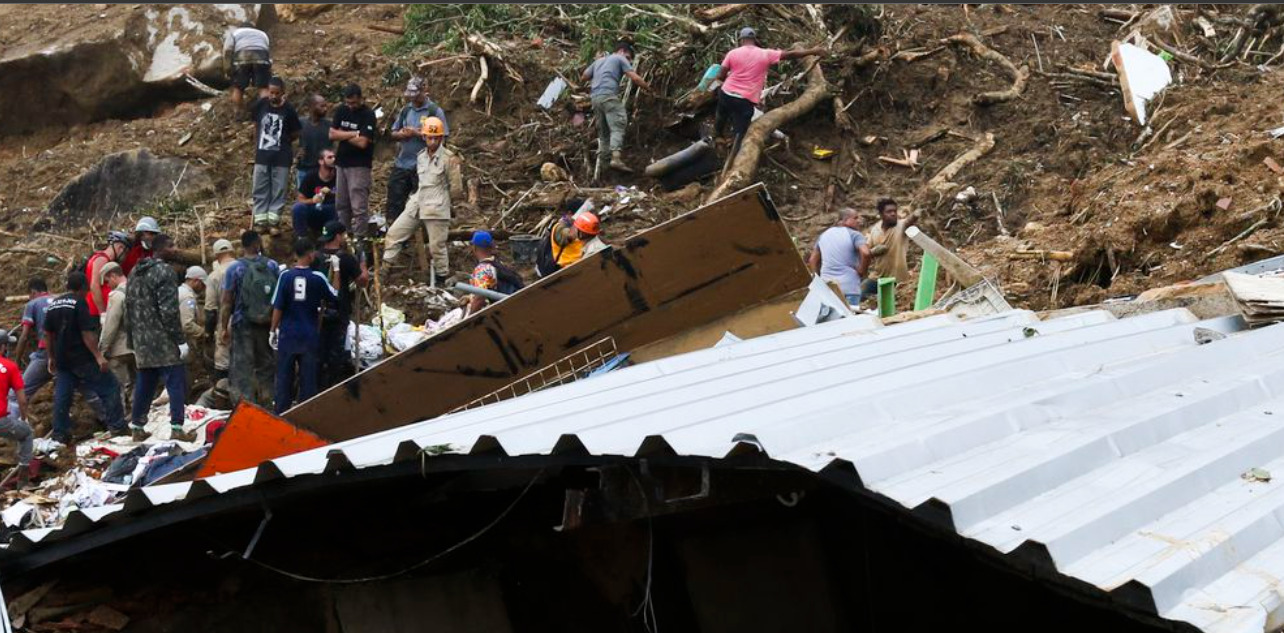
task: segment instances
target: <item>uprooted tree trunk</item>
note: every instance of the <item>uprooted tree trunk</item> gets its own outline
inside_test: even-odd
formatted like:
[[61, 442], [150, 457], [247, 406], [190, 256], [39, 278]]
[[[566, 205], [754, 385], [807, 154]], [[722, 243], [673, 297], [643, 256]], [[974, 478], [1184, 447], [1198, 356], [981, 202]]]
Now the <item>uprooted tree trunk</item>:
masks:
[[776, 129], [810, 111], [818, 105], [830, 98], [830, 86], [823, 73], [817, 57], [803, 58], [803, 64], [810, 64], [807, 87], [801, 96], [793, 102], [767, 112], [751, 123], [727, 174], [706, 199], [706, 204], [740, 189], [751, 183], [762, 157], [765, 141]]
[[929, 180], [927, 187], [939, 195], [944, 195], [959, 186], [952, 180], [961, 170], [987, 154], [994, 148], [995, 140], [993, 133], [987, 132], [975, 139], [976, 145], [959, 156]]
[[1024, 66], [1018, 67], [1004, 55], [993, 50], [981, 42], [973, 35], [969, 33], [961, 33], [945, 39], [941, 42], [959, 46], [964, 46], [971, 50], [978, 57], [997, 63], [1002, 67], [1012, 80], [1011, 86], [1004, 90], [979, 93], [973, 96], [972, 101], [978, 105], [990, 105], [1010, 101], [1023, 93], [1029, 74], [1028, 67]]

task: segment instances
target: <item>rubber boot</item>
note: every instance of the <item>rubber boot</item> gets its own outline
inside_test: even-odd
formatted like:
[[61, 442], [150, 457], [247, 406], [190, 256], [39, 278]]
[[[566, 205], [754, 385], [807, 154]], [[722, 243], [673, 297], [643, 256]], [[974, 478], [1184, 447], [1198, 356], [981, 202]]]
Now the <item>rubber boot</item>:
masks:
[[619, 171], [626, 173], [633, 173], [633, 171], [624, 161], [622, 157], [622, 152], [619, 150], [613, 150], [611, 156], [610, 167]]

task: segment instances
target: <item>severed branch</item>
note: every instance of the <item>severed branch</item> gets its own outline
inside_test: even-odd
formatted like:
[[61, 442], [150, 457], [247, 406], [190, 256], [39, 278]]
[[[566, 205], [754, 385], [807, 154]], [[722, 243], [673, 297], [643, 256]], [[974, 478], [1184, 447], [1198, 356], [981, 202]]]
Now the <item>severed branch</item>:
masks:
[[801, 96], [793, 102], [769, 111], [751, 123], [726, 174], [705, 200], [711, 202], [748, 185], [754, 176], [762, 156], [765, 140], [774, 130], [808, 112], [830, 96], [831, 87], [821, 69], [818, 56], [810, 56], [800, 61], [809, 66], [807, 87]]
[[972, 101], [977, 105], [989, 105], [1009, 101], [1017, 97], [1023, 93], [1029, 73], [1028, 67], [1024, 66], [1019, 68], [1005, 56], [989, 48], [970, 33], [961, 33], [945, 39], [941, 42], [969, 48], [978, 57], [992, 61], [1002, 66], [1013, 81], [1012, 85], [1006, 90], [979, 93], [973, 96]]
[[480, 74], [471, 92], [470, 99], [470, 103], [476, 103], [477, 99], [482, 88], [489, 77], [489, 67], [485, 56], [478, 56], [480, 67]]
[[753, 5], [750, 4], [726, 4], [699, 10], [694, 12], [695, 18], [702, 22], [710, 23], [718, 21], [739, 13]]
[[973, 148], [963, 153], [934, 176], [928, 183], [928, 189], [943, 195], [958, 185], [951, 180], [964, 168], [989, 153], [995, 145], [995, 138], [993, 133], [987, 132], [982, 136], [975, 139], [976, 144]]

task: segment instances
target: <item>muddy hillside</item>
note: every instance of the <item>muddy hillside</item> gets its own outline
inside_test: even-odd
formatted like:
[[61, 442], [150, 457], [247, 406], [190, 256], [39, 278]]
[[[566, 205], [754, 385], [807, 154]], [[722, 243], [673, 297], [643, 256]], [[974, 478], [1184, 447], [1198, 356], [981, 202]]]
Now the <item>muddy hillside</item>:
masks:
[[[1225, 5], [798, 5], [442, 6], [366, 5], [5, 5], [0, 11], [0, 112], [8, 123], [0, 133], [0, 244], [3, 294], [21, 295], [31, 274], [58, 279], [68, 264], [88, 254], [109, 228], [129, 229], [141, 215], [155, 215], [197, 262], [212, 240], [248, 229], [254, 124], [228, 100], [219, 51], [228, 26], [253, 21], [271, 34], [275, 67], [295, 104], [314, 92], [337, 104], [342, 86], [358, 82], [381, 115], [370, 209], [382, 211], [395, 144], [387, 135], [408, 77], [420, 74], [450, 120], [450, 143], [463, 158], [469, 201], [451, 228], [531, 232], [568, 196], [631, 187], [603, 222], [609, 240], [619, 239], [694, 207], [732, 184], [765, 181], [803, 252], [840, 206], [852, 205], [873, 216], [874, 200], [889, 195], [923, 216], [922, 229], [998, 280], [1014, 305], [1039, 309], [1097, 302], [1281, 253], [1280, 190], [1284, 145], [1270, 131], [1284, 125], [1283, 33], [1271, 8]], [[767, 112], [790, 108], [778, 134], [766, 137], [756, 160], [671, 191], [642, 172], [647, 164], [687, 147], [712, 118], [711, 101], [696, 88], [745, 25], [753, 25], [767, 47], [827, 46], [824, 57], [781, 63], [768, 76]], [[635, 173], [594, 172], [595, 137], [581, 70], [619, 37], [636, 43], [638, 70], [655, 91], [627, 93], [626, 158]], [[1165, 58], [1172, 82], [1143, 108], [1144, 124], [1126, 110], [1120, 77], [1111, 59], [1112, 42], [1127, 43]], [[389, 303], [416, 301], [396, 290], [428, 277], [413, 267], [392, 281]], [[547, 109], [535, 103], [559, 76], [570, 84]], [[20, 302], [5, 303], [5, 324], [16, 323]], [[283, 255], [289, 229], [272, 246]]]

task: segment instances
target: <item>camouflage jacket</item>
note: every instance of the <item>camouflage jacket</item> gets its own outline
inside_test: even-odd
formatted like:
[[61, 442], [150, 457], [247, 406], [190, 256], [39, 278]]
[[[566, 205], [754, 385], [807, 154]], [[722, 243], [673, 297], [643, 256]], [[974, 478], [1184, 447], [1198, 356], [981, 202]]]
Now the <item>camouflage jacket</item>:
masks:
[[130, 346], [134, 351], [136, 363], [140, 369], [172, 366], [181, 364], [179, 345], [185, 343], [181, 324], [178, 297], [178, 278], [170, 264], [155, 258], [141, 261], [132, 272], [126, 285], [125, 328]]

